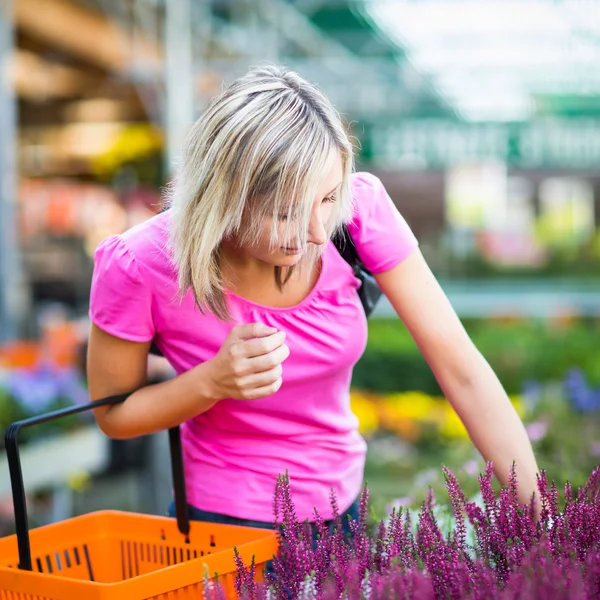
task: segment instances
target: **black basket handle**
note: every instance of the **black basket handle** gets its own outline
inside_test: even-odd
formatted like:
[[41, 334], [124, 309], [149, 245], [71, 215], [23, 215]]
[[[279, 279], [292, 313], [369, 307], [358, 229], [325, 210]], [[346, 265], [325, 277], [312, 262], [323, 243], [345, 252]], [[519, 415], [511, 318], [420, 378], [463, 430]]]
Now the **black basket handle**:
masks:
[[[26, 501], [19, 450], [18, 435], [21, 429], [97, 408], [97, 407], [116, 404], [125, 401], [130, 394], [124, 394], [109, 397], [84, 404], [47, 413], [12, 423], [7, 429], [5, 435], [5, 444], [11, 482], [16, 530], [19, 556], [19, 568], [25, 570], [32, 570], [32, 562]], [[176, 517], [179, 530], [189, 543], [190, 525], [187, 504], [180, 430], [178, 426], [169, 429], [169, 438]]]

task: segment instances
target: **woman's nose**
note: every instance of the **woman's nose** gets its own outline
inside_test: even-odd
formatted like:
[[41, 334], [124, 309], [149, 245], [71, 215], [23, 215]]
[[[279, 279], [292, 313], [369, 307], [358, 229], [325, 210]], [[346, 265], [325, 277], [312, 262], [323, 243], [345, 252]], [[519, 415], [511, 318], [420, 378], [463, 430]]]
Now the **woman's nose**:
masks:
[[326, 242], [328, 238], [326, 230], [322, 219], [320, 214], [316, 210], [312, 217], [309, 225], [308, 238], [308, 242], [317, 245], [322, 245]]

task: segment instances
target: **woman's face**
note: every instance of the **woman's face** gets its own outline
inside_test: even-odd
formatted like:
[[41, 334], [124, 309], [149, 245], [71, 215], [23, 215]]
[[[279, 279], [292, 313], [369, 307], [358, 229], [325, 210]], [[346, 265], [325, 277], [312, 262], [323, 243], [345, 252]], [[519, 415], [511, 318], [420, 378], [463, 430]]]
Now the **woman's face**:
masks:
[[[326, 226], [330, 217], [334, 202], [337, 201], [337, 194], [343, 179], [343, 171], [341, 157], [337, 155], [329, 172], [319, 185], [318, 192], [313, 201], [308, 233], [308, 243], [321, 246], [329, 240]], [[246, 253], [256, 259], [271, 265], [281, 267], [290, 267], [299, 262], [302, 257], [302, 253], [294, 243], [296, 233], [293, 221], [289, 226], [290, 241], [283, 246], [272, 248], [270, 243], [272, 219], [270, 218], [265, 221], [259, 243], [253, 247], [243, 248]], [[287, 215], [283, 214], [279, 219], [279, 238], [283, 240], [287, 225]]]

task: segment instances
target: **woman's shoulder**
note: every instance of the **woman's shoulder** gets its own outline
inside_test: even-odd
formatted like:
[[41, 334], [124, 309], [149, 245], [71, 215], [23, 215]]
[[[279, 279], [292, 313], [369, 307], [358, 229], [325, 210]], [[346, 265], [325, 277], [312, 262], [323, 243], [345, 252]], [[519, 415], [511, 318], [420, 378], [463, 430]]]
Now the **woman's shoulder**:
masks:
[[107, 253], [111, 253], [111, 259], [116, 262], [123, 261], [149, 266], [158, 263], [164, 263], [168, 255], [167, 250], [168, 232], [167, 228], [168, 216], [164, 211], [134, 226], [122, 233], [109, 236], [100, 243], [95, 252], [95, 259]]
[[132, 341], [141, 342], [149, 341], [154, 337], [155, 331], [152, 310], [152, 300], [155, 289], [164, 289], [164, 279], [159, 279], [160, 273], [165, 271], [164, 260], [166, 254], [163, 248], [164, 216], [158, 215], [122, 233], [105, 238], [97, 247], [94, 254], [94, 269], [90, 294], [90, 319], [99, 327], [112, 335]]
[[107, 237], [99, 244], [94, 253], [94, 269], [96, 276], [121, 281], [123, 285], [130, 283], [137, 286], [143, 285], [152, 287], [174, 279], [174, 272], [167, 244], [168, 240], [167, 217], [166, 213], [161, 213], [121, 233]]
[[157, 256], [157, 250], [162, 249], [166, 250], [168, 238], [168, 211], [164, 211], [132, 227], [118, 236], [136, 256], [141, 259]]
[[377, 216], [378, 208], [382, 205], [388, 205], [393, 204], [381, 179], [377, 176], [369, 172], [363, 171], [352, 173], [350, 185], [354, 209], [354, 220], [363, 220], [373, 216]]
[[348, 224], [348, 230], [363, 264], [373, 273], [379, 273], [391, 268], [403, 260], [418, 246], [418, 242], [410, 227], [391, 198], [379, 177], [367, 172], [357, 172], [352, 176], [351, 186], [353, 195], [354, 211], [352, 219]]
[[359, 205], [362, 204], [372, 202], [374, 197], [378, 195], [386, 192], [384, 185], [379, 177], [369, 172], [363, 171], [352, 173], [351, 178], [351, 184], [350, 186], [355, 203]]

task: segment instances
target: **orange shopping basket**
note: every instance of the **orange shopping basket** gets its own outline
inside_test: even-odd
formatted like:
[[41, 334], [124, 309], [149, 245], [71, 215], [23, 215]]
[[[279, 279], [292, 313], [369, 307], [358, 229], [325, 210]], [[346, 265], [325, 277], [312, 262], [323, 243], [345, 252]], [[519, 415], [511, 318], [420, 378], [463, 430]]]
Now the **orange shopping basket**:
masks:
[[217, 579], [227, 598], [236, 598], [234, 583], [235, 577], [234, 544], [247, 565], [254, 557], [258, 574], [277, 551], [277, 533], [271, 530], [189, 521], [186, 498], [180, 432], [178, 427], [169, 430], [170, 449], [176, 512], [176, 519], [115, 511], [99, 511], [29, 531], [18, 441], [19, 429], [98, 407], [123, 401], [127, 395], [108, 398], [13, 423], [6, 432], [6, 449], [11, 480], [16, 528], [16, 535], [0, 539], [0, 600], [177, 600], [202, 598], [205, 583]]

